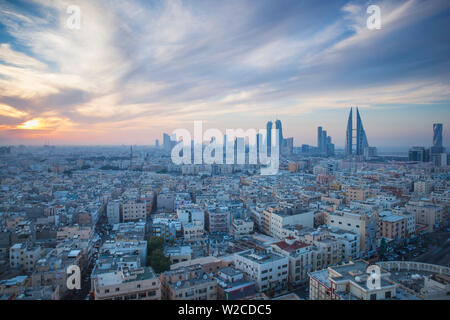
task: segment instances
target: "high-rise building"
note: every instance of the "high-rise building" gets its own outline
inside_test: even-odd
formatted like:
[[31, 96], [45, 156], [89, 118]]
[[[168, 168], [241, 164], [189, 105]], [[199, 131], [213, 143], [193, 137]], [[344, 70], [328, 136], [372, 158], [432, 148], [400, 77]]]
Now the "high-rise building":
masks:
[[434, 124], [433, 125], [433, 131], [434, 135], [433, 136], [433, 147], [441, 147], [443, 146], [442, 143], [443, 125], [440, 123], [436, 123]]
[[267, 136], [266, 140], [267, 144], [267, 154], [270, 158], [271, 154], [271, 137], [272, 127], [272, 123], [273, 122], [269, 121], [266, 128], [267, 132], [266, 134]]
[[425, 149], [424, 147], [413, 147], [409, 149], [408, 155], [409, 161], [428, 162], [430, 159], [429, 149]]
[[169, 151], [171, 148], [171, 141], [170, 137], [167, 133], [163, 133], [163, 147], [164, 149]]
[[320, 126], [319, 125], [317, 133], [318, 147], [319, 152], [323, 151], [322, 150], [322, 142], [323, 144], [322, 135], [322, 127]]
[[350, 113], [348, 119], [347, 127], [346, 132], [346, 139], [345, 152], [347, 156], [349, 156], [353, 154], [353, 122], [352, 109], [351, 107]]
[[356, 149], [356, 154], [359, 155], [363, 155], [364, 151], [365, 148], [369, 147], [366, 134], [361, 119], [358, 108], [357, 109], [357, 139], [356, 144], [357, 142]]
[[322, 132], [322, 150], [319, 151], [322, 153], [326, 153], [327, 151], [327, 132], [328, 131], [324, 130]]
[[443, 130], [443, 125], [439, 123], [435, 123], [434, 125], [433, 123], [433, 145], [430, 149], [430, 156], [432, 161], [436, 164], [436, 159], [440, 159], [445, 152], [445, 148], [443, 146], [442, 136]]
[[353, 117], [352, 108], [351, 108], [348, 120], [346, 132], [346, 144], [345, 151], [347, 156], [355, 154], [360, 156], [364, 154], [364, 150], [369, 147], [368, 140], [364, 128], [360, 115], [358, 108], [356, 108], [357, 115], [356, 116], [356, 150], [353, 150]]
[[280, 120], [276, 120], [275, 125], [276, 123], [276, 129], [280, 130], [279, 131], [279, 145], [280, 149], [283, 144], [283, 139], [282, 124]]
[[323, 155], [334, 155], [334, 145], [332, 142], [332, 138], [326, 134], [328, 132], [321, 127], [318, 127], [318, 152]]

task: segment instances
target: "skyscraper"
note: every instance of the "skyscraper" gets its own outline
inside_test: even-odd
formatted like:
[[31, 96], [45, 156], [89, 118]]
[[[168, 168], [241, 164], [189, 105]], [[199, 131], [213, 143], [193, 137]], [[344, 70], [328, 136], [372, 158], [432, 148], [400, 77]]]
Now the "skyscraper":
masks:
[[327, 131], [325, 130], [320, 126], [318, 129], [317, 133], [318, 137], [317, 136], [318, 142], [318, 150], [319, 154], [327, 156], [334, 155], [334, 144], [332, 144], [332, 139], [331, 137], [327, 135]]
[[443, 132], [443, 125], [440, 123], [436, 123], [434, 124], [433, 125], [433, 145], [430, 149], [430, 160], [437, 166], [447, 165], [447, 161], [443, 161], [441, 160], [447, 157], [447, 155], [445, 152], [445, 148], [443, 146], [442, 136]]
[[348, 119], [347, 127], [346, 132], [346, 139], [345, 152], [347, 156], [348, 156], [352, 155], [353, 151], [353, 126], [352, 113], [352, 109], [351, 107], [350, 113]]
[[322, 150], [322, 141], [323, 143], [322, 136], [322, 128], [320, 125], [318, 128], [317, 136], [318, 146], [317, 144], [318, 148], [318, 151], [321, 152]]
[[361, 119], [358, 108], [356, 108], [357, 112], [357, 127], [356, 150], [356, 154], [359, 155], [363, 155], [366, 147], [369, 147], [366, 134]]
[[433, 125], [433, 147], [442, 147], [442, 143], [443, 125], [440, 123], [436, 123], [434, 124]]
[[275, 125], [276, 125], [276, 129], [280, 130], [279, 131], [279, 144], [278, 144], [280, 148], [282, 147], [283, 143], [283, 139], [282, 124], [280, 120], [276, 120]]
[[358, 155], [363, 155], [365, 148], [369, 147], [368, 140], [364, 128], [360, 115], [358, 108], [356, 108], [356, 113], [357, 111], [356, 118], [356, 150], [353, 150], [353, 117], [352, 108], [351, 108], [348, 120], [346, 132], [346, 145], [345, 150], [347, 157], [353, 154]]
[[328, 131], [324, 130], [322, 132], [322, 144], [321, 142], [322, 149], [319, 151], [322, 153], [326, 153], [327, 151], [327, 132]]
[[269, 121], [266, 128], [267, 132], [266, 134], [267, 136], [266, 140], [267, 144], [267, 154], [270, 158], [271, 154], [271, 137], [272, 127], [272, 123], [273, 122]]
[[168, 151], [172, 150], [171, 149], [171, 141], [170, 137], [167, 133], [163, 133], [163, 148]]

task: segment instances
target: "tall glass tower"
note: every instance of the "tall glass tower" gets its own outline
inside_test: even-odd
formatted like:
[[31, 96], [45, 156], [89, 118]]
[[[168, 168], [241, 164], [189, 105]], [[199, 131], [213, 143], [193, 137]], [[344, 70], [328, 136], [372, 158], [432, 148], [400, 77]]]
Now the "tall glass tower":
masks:
[[322, 127], [320, 126], [319, 125], [317, 134], [318, 146], [317, 144], [318, 148], [318, 151], [321, 152], [322, 150]]
[[267, 156], [270, 157], [271, 155], [271, 139], [272, 127], [272, 123], [270, 120], [267, 124], [266, 130], [267, 130], [266, 134], [267, 138], [266, 137], [267, 149]]
[[369, 147], [368, 140], [364, 128], [360, 115], [358, 108], [356, 108], [356, 150], [353, 150], [353, 137], [354, 139], [353, 132], [353, 108], [351, 108], [350, 113], [348, 119], [346, 133], [346, 141], [345, 152], [347, 156], [354, 155], [352, 154], [359, 155], [363, 155], [365, 148]]
[[369, 146], [364, 128], [362, 122], [359, 112], [358, 108], [356, 108], [357, 112], [357, 138], [356, 144], [357, 142], [356, 149], [356, 154], [359, 155], [363, 155], [364, 153], [364, 149]]
[[350, 113], [348, 119], [346, 133], [346, 139], [345, 152], [347, 156], [348, 156], [352, 155], [353, 151], [353, 123], [352, 110], [353, 110], [351, 107]]
[[440, 123], [437, 123], [433, 124], [433, 146], [436, 147], [442, 147], [442, 143], [443, 125]]
[[280, 120], [276, 120], [275, 125], [276, 125], [276, 129], [280, 130], [279, 131], [279, 148], [281, 148], [283, 140], [282, 125], [281, 121]]

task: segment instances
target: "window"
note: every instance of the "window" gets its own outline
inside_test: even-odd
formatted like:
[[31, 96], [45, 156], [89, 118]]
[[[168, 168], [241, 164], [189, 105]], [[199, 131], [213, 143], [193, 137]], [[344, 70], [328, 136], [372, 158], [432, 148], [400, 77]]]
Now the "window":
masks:
[[376, 300], [376, 294], [371, 294], [370, 296], [370, 300]]

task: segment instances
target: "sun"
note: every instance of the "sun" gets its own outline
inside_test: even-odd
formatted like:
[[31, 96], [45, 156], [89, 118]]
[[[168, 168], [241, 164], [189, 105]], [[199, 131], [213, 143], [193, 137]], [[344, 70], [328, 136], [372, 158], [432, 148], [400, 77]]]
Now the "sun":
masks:
[[38, 119], [34, 119], [25, 122], [17, 126], [18, 129], [22, 129], [29, 130], [39, 129], [41, 126], [40, 122]]

